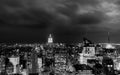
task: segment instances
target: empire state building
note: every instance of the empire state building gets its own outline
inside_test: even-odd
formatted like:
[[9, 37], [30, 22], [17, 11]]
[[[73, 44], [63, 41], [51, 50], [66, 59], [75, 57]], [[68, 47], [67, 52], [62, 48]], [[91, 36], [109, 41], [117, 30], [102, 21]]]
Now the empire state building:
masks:
[[48, 43], [53, 43], [53, 39], [51, 33], [48, 38]]

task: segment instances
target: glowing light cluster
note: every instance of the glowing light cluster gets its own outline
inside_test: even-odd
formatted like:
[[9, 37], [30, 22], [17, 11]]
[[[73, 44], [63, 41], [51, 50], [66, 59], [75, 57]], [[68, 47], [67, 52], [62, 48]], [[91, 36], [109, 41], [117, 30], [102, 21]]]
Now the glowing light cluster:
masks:
[[118, 63], [116, 67], [117, 70], [120, 70], [120, 63]]
[[108, 44], [106, 46], [107, 49], [114, 49], [116, 47], [112, 46], [114, 45]]

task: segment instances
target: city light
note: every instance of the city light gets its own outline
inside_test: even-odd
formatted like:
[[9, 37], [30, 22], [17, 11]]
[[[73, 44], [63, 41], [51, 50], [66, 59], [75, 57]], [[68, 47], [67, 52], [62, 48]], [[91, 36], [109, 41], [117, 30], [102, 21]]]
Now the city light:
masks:
[[114, 49], [116, 47], [112, 46], [114, 45], [108, 44], [106, 46], [107, 49]]
[[[62, 43], [54, 43], [51, 34], [50, 35], [48, 38], [47, 43], [40, 44], [24, 44], [2, 45], [0, 46], [1, 50], [0, 70], [0, 75], [7, 75], [5, 74], [1, 74], [5, 72], [8, 74], [14, 74], [31, 75], [35, 74], [40, 75], [57, 75], [55, 74], [62, 75], [70, 75], [70, 73], [72, 73], [74, 74], [71, 75], [77, 75], [75, 73], [77, 73], [80, 75], [111, 75], [115, 75], [114, 73], [118, 71], [120, 72], [120, 63], [118, 62], [116, 62], [120, 60], [118, 53], [116, 44], [112, 43], [102, 43], [101, 46], [98, 46], [98, 44], [92, 43], [86, 43], [86, 45], [83, 45], [83, 43], [75, 43], [70, 44]], [[92, 72], [93, 70], [94, 72], [94, 73]], [[114, 61], [115, 60], [117, 61]], [[104, 70], [106, 71], [103, 71]]]

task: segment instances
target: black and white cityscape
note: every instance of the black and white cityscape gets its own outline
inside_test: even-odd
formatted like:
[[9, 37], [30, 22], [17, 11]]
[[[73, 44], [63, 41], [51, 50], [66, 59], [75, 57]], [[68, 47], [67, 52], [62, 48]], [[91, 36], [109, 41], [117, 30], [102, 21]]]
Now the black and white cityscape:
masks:
[[0, 0], [0, 75], [120, 75], [120, 0]]
[[87, 39], [88, 38], [83, 38], [83, 42], [81, 43], [74, 43], [70, 44], [62, 43], [54, 43], [54, 40], [51, 34], [48, 36], [48, 40], [46, 40], [46, 43], [41, 44], [37, 43], [31, 44], [23, 44], [19, 43], [13, 44], [3, 44], [5, 43], [0, 44], [0, 74], [3, 75], [119, 75], [120, 73], [120, 44], [114, 43], [94, 43]]

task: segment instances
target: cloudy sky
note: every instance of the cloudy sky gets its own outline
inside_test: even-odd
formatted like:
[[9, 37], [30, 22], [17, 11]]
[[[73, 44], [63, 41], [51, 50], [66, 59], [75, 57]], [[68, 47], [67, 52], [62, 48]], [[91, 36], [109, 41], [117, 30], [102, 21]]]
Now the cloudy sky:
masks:
[[45, 42], [47, 41], [47, 37], [51, 32], [54, 37], [56, 43], [57, 42], [80, 42], [82, 41], [82, 37], [86, 36], [86, 37], [95, 42], [107, 42], [107, 33], [110, 32], [111, 42], [115, 42], [119, 43], [120, 41], [120, 20], [120, 1], [118, 0], [0, 0], [0, 42], [12, 42], [10, 41], [17, 42]]

